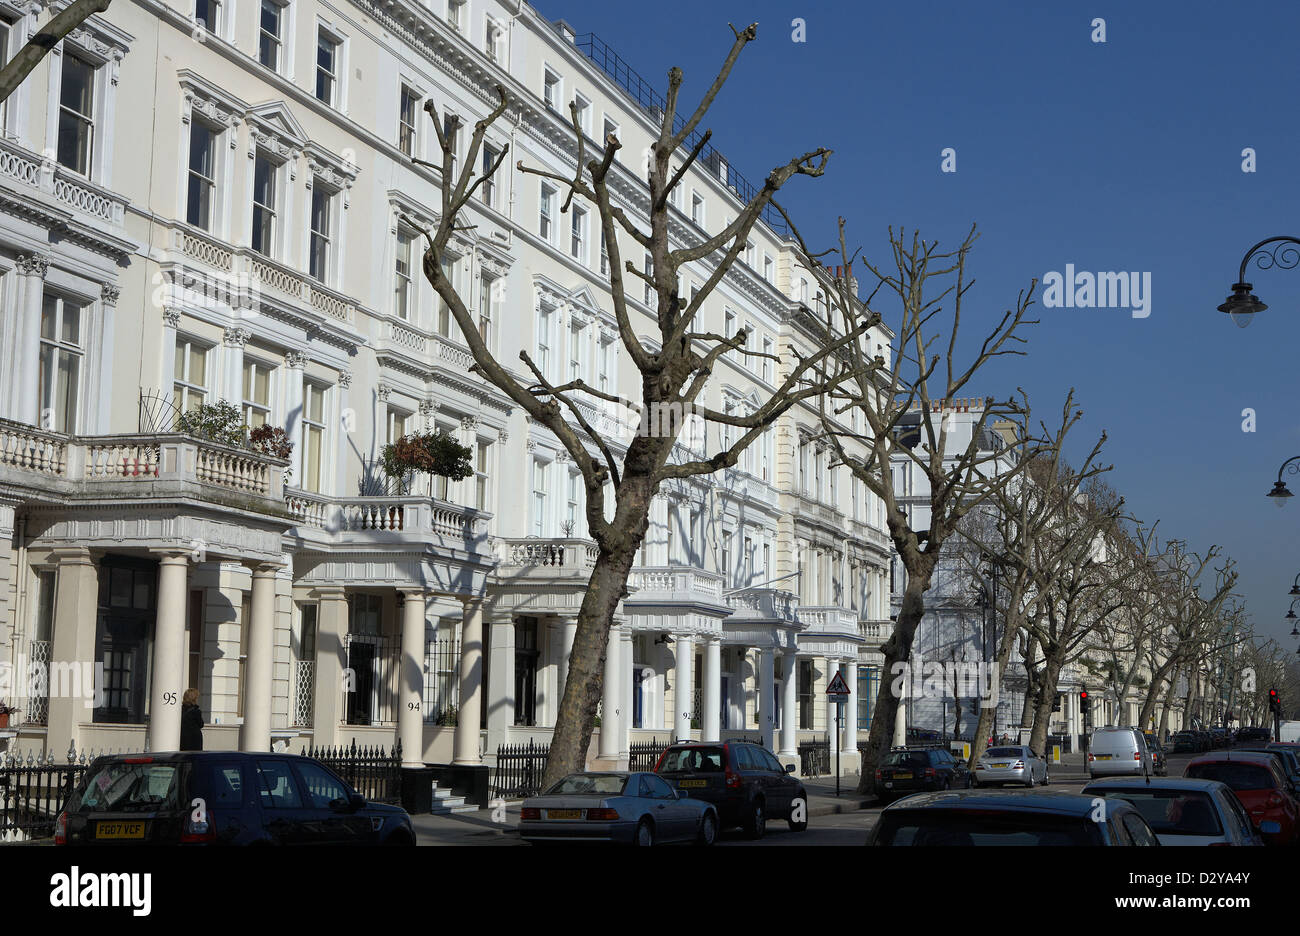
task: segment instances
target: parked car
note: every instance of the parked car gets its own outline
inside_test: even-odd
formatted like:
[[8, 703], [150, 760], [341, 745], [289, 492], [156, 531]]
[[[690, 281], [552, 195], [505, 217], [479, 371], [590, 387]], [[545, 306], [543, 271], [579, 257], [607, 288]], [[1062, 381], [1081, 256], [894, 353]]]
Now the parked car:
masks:
[[1134, 806], [1118, 800], [1101, 821], [1096, 821], [1094, 798], [1076, 794], [1021, 791], [956, 791], [914, 794], [883, 809], [865, 844], [880, 846], [970, 846], [974, 845], [1069, 846], [1160, 845], [1157, 837]]
[[1087, 764], [1090, 778], [1095, 779], [1100, 776], [1115, 775], [1150, 776], [1153, 772], [1151, 754], [1147, 748], [1142, 732], [1133, 727], [1102, 727], [1094, 730], [1089, 741]]
[[796, 765], [782, 766], [775, 756], [760, 745], [748, 742], [727, 741], [715, 744], [685, 743], [672, 745], [664, 751], [655, 767], [655, 773], [692, 798], [714, 804], [722, 829], [741, 826], [751, 838], [762, 838], [769, 818], [786, 820], [793, 832], [807, 829], [807, 794], [800, 780], [792, 775]]
[[[1278, 758], [1271, 754], [1242, 751], [1231, 751], [1205, 756], [1194, 760], [1187, 766], [1184, 776], [1189, 778], [1220, 781], [1228, 785], [1246, 809], [1253, 823], [1260, 828], [1268, 844], [1289, 844], [1295, 839], [1300, 809], [1289, 791], [1289, 783]], [[1277, 823], [1279, 831], [1271, 832], [1263, 829], [1262, 823], [1266, 821]]]
[[[1123, 778], [1110, 778], [1087, 783], [1080, 793], [1085, 796], [1124, 800], [1139, 811], [1163, 846], [1256, 846], [1264, 844], [1241, 803], [1229, 786], [1219, 781], [1176, 778], [1138, 780]], [[1276, 832], [1275, 823], [1266, 823]]]
[[1245, 727], [1236, 732], [1233, 743], [1234, 748], [1248, 745], [1261, 744], [1266, 745], [1274, 740], [1271, 729], [1260, 727]]
[[[56, 820], [55, 843], [80, 845], [255, 844], [300, 845], [415, 845], [415, 834], [409, 815], [399, 806], [368, 802], [321, 762], [302, 756], [252, 752], [212, 751], [101, 756], [92, 762]], [[193, 806], [196, 799], [203, 800], [202, 812]]]
[[711, 803], [681, 794], [661, 777], [649, 772], [583, 772], [567, 775], [538, 796], [528, 798], [523, 803], [519, 828], [520, 838], [530, 842], [598, 842], [644, 846], [677, 842], [691, 842], [706, 846], [715, 844], [720, 826], [717, 811]]
[[1212, 747], [1218, 749], [1227, 747], [1230, 739], [1225, 728], [1212, 728], [1209, 733], [1211, 737]]
[[1274, 757], [1287, 779], [1287, 789], [1292, 798], [1300, 801], [1300, 762], [1297, 758], [1296, 751], [1285, 745], [1273, 745], [1254, 744], [1233, 748], [1233, 752], [1250, 753], [1263, 753]]
[[974, 787], [1012, 783], [1020, 784], [1032, 788], [1036, 783], [1049, 784], [1050, 780], [1047, 762], [1028, 747], [1019, 745], [993, 747], [986, 750], [976, 762], [974, 772]]
[[1200, 740], [1200, 748], [1202, 752], [1207, 752], [1213, 750], [1213, 743], [1211, 735], [1208, 731], [1200, 730], [1195, 732]]
[[1144, 732], [1143, 736], [1152, 758], [1153, 774], [1159, 777], [1165, 777], [1168, 773], [1167, 755], [1156, 734], [1152, 732]]
[[941, 749], [900, 748], [892, 750], [882, 758], [875, 772], [877, 796], [884, 801], [920, 791], [969, 788], [972, 784], [971, 772], [964, 763], [955, 759], [948, 751]]
[[1202, 751], [1201, 742], [1194, 731], [1179, 731], [1172, 736], [1170, 748], [1171, 753], [1198, 753]]

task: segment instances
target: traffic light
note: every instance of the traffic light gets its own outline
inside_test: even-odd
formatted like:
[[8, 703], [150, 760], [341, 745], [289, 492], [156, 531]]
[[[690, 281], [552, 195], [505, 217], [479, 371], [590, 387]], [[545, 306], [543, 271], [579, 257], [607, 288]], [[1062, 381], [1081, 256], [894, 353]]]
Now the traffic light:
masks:
[[1269, 689], [1269, 702], [1270, 712], [1275, 715], [1281, 715], [1281, 709], [1282, 709], [1280, 697], [1276, 689]]
[[1090, 703], [1088, 691], [1084, 690], [1079, 693], [1080, 703], [1080, 709], [1081, 713], [1086, 714], [1090, 713]]

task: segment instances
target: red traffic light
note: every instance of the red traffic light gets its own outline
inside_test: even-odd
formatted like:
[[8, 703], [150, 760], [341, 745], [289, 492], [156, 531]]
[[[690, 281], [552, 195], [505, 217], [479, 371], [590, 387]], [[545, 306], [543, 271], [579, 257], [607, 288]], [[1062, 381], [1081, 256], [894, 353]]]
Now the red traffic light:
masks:
[[1080, 698], [1083, 699], [1087, 699], [1088, 695], [1087, 691], [1081, 691], [1080, 694]]

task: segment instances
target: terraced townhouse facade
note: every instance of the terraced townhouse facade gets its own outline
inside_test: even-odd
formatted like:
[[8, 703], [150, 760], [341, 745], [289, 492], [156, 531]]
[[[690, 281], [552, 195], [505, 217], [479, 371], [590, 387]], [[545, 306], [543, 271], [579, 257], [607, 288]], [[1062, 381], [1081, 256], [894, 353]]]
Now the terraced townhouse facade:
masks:
[[[401, 743], [405, 763], [490, 764], [499, 745], [549, 736], [595, 546], [584, 537], [582, 486], [560, 443], [469, 370], [471, 357], [422, 272], [419, 226], [433, 223], [441, 206], [437, 173], [411, 160], [437, 158], [426, 99], [473, 127], [504, 84], [511, 106], [488, 134], [489, 152], [512, 152], [480, 197], [445, 264], [503, 362], [527, 349], [546, 371], [638, 399], [637, 374], [618, 342], [595, 211], [559, 211], [563, 193], [515, 168], [516, 162], [570, 172], [576, 152], [566, 104], [577, 100], [589, 146], [614, 131], [626, 156], [614, 185], [629, 211], [644, 218], [646, 188], [636, 156], [650, 146], [653, 111], [601, 41], [496, 0], [120, 0], [57, 46], [4, 106], [0, 158], [0, 346], [6, 359], [0, 420], [0, 660], [46, 666], [50, 684], [30, 693], [1, 736], [13, 751], [176, 748], [181, 693], [198, 688], [208, 748]], [[824, 686], [841, 671], [855, 692], [840, 742], [851, 767], [875, 690], [875, 649], [889, 634], [889, 550], [879, 502], [814, 442], [816, 413], [791, 411], [733, 470], [664, 489], [613, 635], [593, 759], [623, 764], [637, 740], [758, 734], [785, 758], [832, 726]], [[770, 218], [707, 305], [706, 323], [728, 335], [747, 327], [755, 352], [810, 346], [827, 273], [801, 268], [791, 242]], [[673, 237], [685, 244], [735, 217], [747, 184], [719, 153], [690, 170], [674, 203]], [[378, 451], [405, 432], [446, 429], [472, 449], [475, 475], [462, 481], [423, 478], [397, 489], [378, 467]], [[221, 400], [239, 407], [247, 426], [282, 426], [295, 444], [286, 460], [176, 432], [177, 414]], [[712, 380], [709, 406], [754, 407], [780, 378], [775, 364], [729, 355]], [[63, 4], [0, 2], [7, 56]], [[638, 411], [590, 399], [583, 409], [618, 448], [636, 431]], [[679, 440], [685, 449], [719, 445], [693, 427]], [[631, 295], [643, 334], [654, 325], [649, 307]], [[98, 700], [77, 679], [99, 667]], [[765, 146], [747, 166], [789, 158]], [[703, 263], [683, 277], [688, 292], [707, 277]], [[891, 334], [872, 335], [887, 358]]]

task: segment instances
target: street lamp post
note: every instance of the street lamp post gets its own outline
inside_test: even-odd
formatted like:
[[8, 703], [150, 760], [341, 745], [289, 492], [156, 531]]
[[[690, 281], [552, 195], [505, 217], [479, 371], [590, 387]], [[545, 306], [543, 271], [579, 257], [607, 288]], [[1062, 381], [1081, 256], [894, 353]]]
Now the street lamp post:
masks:
[[1238, 280], [1232, 287], [1232, 294], [1218, 307], [1219, 311], [1229, 314], [1236, 325], [1243, 328], [1249, 325], [1255, 313], [1264, 311], [1269, 307], [1251, 292], [1252, 284], [1245, 281], [1246, 268], [1252, 259], [1259, 270], [1278, 269], [1293, 269], [1300, 265], [1300, 239], [1292, 236], [1275, 236], [1261, 241], [1250, 248], [1241, 261]]
[[[1277, 507], [1281, 508], [1285, 506], [1289, 498], [1294, 496], [1282, 479], [1283, 473], [1300, 474], [1300, 456], [1295, 456], [1283, 462], [1279, 469], [1277, 479], [1272, 489], [1267, 496], [1273, 499]], [[1300, 595], [1300, 591], [1293, 587], [1292, 594]]]

